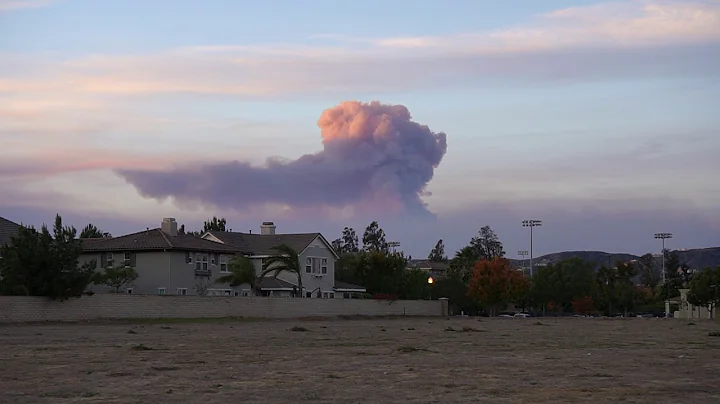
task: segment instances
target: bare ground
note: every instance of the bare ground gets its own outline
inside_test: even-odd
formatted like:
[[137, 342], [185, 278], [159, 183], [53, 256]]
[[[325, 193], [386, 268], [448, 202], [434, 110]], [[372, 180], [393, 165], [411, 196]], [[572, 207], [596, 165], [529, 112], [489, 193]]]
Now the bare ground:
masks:
[[233, 320], [30, 325], [0, 326], [0, 403], [244, 403], [249, 402], [282, 403], [308, 402], [329, 403], [606, 403], [720, 403], [720, 338], [709, 334], [720, 330], [718, 322], [651, 319], [462, 319], [404, 318], [312, 321], [251, 321]]

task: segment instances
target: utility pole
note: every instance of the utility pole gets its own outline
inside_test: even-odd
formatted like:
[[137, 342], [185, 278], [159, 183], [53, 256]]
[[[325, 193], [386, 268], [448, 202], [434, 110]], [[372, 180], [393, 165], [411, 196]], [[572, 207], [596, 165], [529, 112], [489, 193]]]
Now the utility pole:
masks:
[[662, 252], [661, 250], [662, 258], [662, 281], [665, 286], [666, 290], [665, 311], [665, 317], [668, 318], [670, 314], [669, 291], [669, 286], [667, 282], [665, 263], [666, 259], [665, 254], [665, 240], [673, 238], [673, 233], [655, 233], [654, 238], [657, 239], [661, 239], [662, 243]]
[[542, 226], [542, 220], [522, 220], [522, 227], [530, 227], [530, 277], [534, 276], [533, 275], [533, 228]]
[[520, 250], [522, 251], [518, 251], [518, 255], [521, 256], [522, 266], [521, 266], [523, 274], [523, 275], [525, 274], [524, 269], [525, 271], [525, 258], [528, 254], [528, 251], [526, 250]]

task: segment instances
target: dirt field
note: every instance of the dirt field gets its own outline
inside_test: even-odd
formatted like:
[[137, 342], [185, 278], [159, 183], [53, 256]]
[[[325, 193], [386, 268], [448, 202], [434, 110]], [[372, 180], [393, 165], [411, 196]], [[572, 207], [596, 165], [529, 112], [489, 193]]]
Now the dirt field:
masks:
[[0, 326], [0, 403], [240, 403], [253, 402], [276, 403], [315, 402], [338, 403], [596, 403], [615, 402], [638, 403], [720, 403], [720, 337], [709, 336], [710, 331], [720, 331], [718, 322], [651, 319], [486, 319], [405, 319], [316, 321], [239, 321], [223, 320], [196, 322], [83, 324]]

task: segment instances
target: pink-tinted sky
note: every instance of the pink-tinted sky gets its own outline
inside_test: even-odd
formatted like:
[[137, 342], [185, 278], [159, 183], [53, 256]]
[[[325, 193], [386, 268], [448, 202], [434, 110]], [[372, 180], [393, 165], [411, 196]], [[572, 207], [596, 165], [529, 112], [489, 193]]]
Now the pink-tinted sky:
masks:
[[[657, 248], [653, 232], [674, 232], [676, 248], [720, 245], [719, 125], [720, 83], [720, 1], [709, 0], [588, 1], [584, 0], [518, 1], [506, 6], [461, 2], [438, 11], [429, 1], [399, 2], [384, 6], [383, 16], [354, 9], [351, 2], [275, 2], [238, 8], [215, 2], [120, 2], [0, 0], [0, 91], [0, 141], [5, 152], [0, 163], [0, 216], [33, 224], [51, 221], [56, 211], [79, 227], [90, 221], [116, 234], [157, 226], [166, 215], [195, 227], [210, 215], [226, 216], [236, 230], [256, 229], [263, 220], [275, 220], [282, 231], [322, 231], [333, 239], [346, 224], [361, 229], [374, 218], [414, 256], [425, 255], [439, 237], [445, 239], [450, 251], [463, 245], [482, 225], [491, 224], [505, 242], [509, 255], [530, 246], [521, 219], [543, 219], [535, 247], [538, 252], [574, 249], [600, 249], [638, 253]], [[338, 122], [370, 122], [372, 129], [343, 128], [319, 117], [346, 99], [406, 106], [417, 130], [402, 130], [368, 112], [340, 113]], [[365, 141], [331, 143], [332, 133], [363, 133]], [[439, 133], [446, 134], [447, 152], [439, 143]], [[346, 19], [352, 9], [358, 18]]]

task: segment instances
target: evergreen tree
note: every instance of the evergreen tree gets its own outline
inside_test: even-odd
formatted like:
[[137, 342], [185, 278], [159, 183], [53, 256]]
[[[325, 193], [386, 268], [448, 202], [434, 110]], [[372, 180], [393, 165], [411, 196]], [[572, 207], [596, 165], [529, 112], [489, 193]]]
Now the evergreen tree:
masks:
[[218, 218], [214, 216], [209, 220], [204, 222], [203, 233], [210, 231], [218, 231], [223, 232], [227, 231], [226, 226], [227, 222], [225, 218]]
[[107, 238], [112, 237], [110, 233], [102, 231], [92, 224], [88, 224], [81, 232], [79, 238]]
[[94, 261], [79, 266], [78, 260], [82, 250], [82, 241], [77, 238], [76, 228], [63, 226], [61, 217], [57, 214], [52, 235], [45, 224], [39, 232], [33, 227], [21, 226], [17, 236], [13, 237], [10, 243], [0, 248], [0, 278], [0, 293], [12, 295], [45, 296], [55, 299], [65, 299], [79, 296], [83, 293], [90, 282], [96, 265]]
[[363, 235], [363, 250], [368, 251], [373, 251], [377, 252], [388, 253], [388, 244], [386, 240], [384, 231], [379, 227], [378, 221], [373, 221], [366, 229]]
[[342, 238], [343, 248], [343, 252], [348, 253], [355, 253], [359, 251], [359, 244], [358, 237], [354, 229], [346, 226], [343, 230]]
[[432, 250], [428, 257], [429, 260], [433, 262], [447, 262], [447, 257], [445, 254], [445, 249], [444, 244], [442, 239], [440, 239]]
[[485, 226], [480, 229], [477, 236], [471, 240], [470, 245], [474, 251], [476, 260], [486, 260], [491, 261], [497, 258], [502, 258], [506, 255], [503, 249], [503, 245], [499, 240], [497, 235], [489, 226]]

